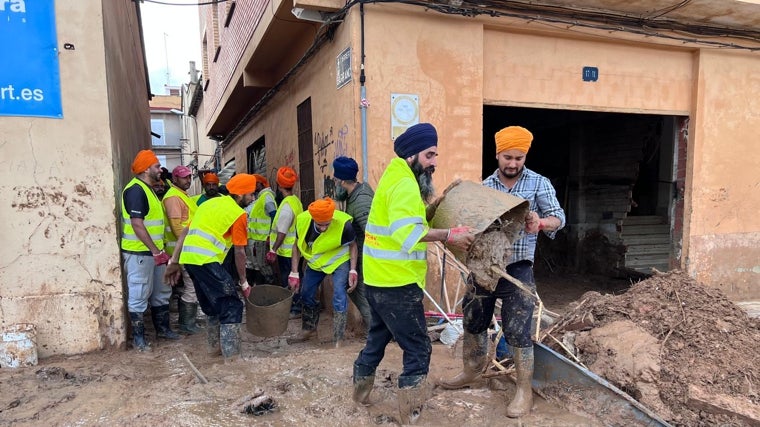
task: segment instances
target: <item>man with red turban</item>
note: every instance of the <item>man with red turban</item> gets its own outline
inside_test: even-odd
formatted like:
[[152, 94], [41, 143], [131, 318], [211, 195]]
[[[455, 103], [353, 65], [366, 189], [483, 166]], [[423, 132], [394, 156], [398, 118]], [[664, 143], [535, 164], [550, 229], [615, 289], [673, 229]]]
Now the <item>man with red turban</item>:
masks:
[[135, 157], [131, 169], [135, 176], [123, 190], [121, 207], [122, 223], [121, 249], [128, 290], [127, 301], [128, 311], [132, 328], [133, 344], [138, 351], [150, 351], [150, 346], [144, 335], [144, 313], [150, 304], [153, 321], [158, 337], [179, 340], [180, 336], [171, 330], [169, 322], [169, 300], [171, 296], [171, 287], [164, 284], [163, 275], [169, 257], [164, 250], [164, 213], [162, 205], [152, 187], [161, 180], [161, 165], [156, 155], [150, 150], [141, 150]]
[[344, 336], [348, 305], [347, 292], [352, 292], [357, 285], [358, 275], [356, 270], [358, 254], [354, 231], [349, 214], [336, 210], [334, 201], [328, 197], [311, 203], [306, 211], [296, 217], [296, 241], [292, 253], [292, 267], [288, 280], [290, 288], [297, 292], [300, 285], [298, 266], [302, 255], [306, 262], [301, 293], [302, 311], [302, 329], [296, 337], [287, 340], [289, 344], [306, 341], [316, 334], [319, 317], [319, 304], [316, 300], [316, 292], [326, 275], [332, 275], [333, 287], [333, 336], [335, 347], [340, 347]]
[[[253, 202], [253, 194], [256, 188], [256, 177], [248, 174], [237, 174], [228, 181], [227, 188], [230, 194], [211, 198], [198, 207], [190, 224], [182, 231], [166, 272], [166, 280], [175, 284], [180, 276], [180, 268], [178, 264], [182, 264], [192, 279], [202, 311], [207, 315], [207, 340], [209, 352], [218, 354], [220, 349], [226, 361], [239, 357], [241, 344], [240, 329], [244, 305], [237, 292], [238, 284], [245, 298], [249, 296], [251, 288], [246, 279], [245, 273], [247, 236], [247, 215], [243, 208]], [[225, 258], [233, 246], [234, 270], [239, 278], [238, 283], [223, 265]]]
[[[280, 284], [283, 288], [288, 286], [288, 276], [291, 271], [291, 262], [292, 250], [296, 241], [296, 217], [304, 211], [301, 201], [294, 193], [294, 187], [298, 178], [295, 170], [287, 166], [283, 166], [277, 170], [276, 180], [280, 192], [284, 197], [280, 203], [273, 219], [270, 235], [270, 248], [265, 261], [271, 265], [277, 264], [280, 280]], [[300, 294], [296, 293], [293, 298], [291, 312], [295, 315], [300, 312]]]
[[[500, 278], [494, 291], [489, 291], [477, 284], [468, 291], [462, 303], [464, 315], [463, 371], [453, 378], [440, 380], [438, 385], [449, 390], [467, 386], [480, 378], [487, 361], [487, 330], [492, 318], [497, 297], [502, 300], [501, 316], [504, 335], [515, 364], [517, 383], [516, 393], [507, 408], [507, 417], [519, 417], [529, 414], [532, 406], [533, 344], [530, 334], [535, 301], [507, 280]], [[538, 231], [543, 231], [550, 239], [565, 225], [565, 214], [556, 197], [556, 193], [549, 179], [525, 167], [526, 157], [533, 140], [533, 134], [521, 126], [509, 126], [496, 133], [495, 138], [498, 166], [497, 170], [483, 181], [483, 185], [530, 201], [530, 210], [526, 217], [525, 234], [514, 243], [510, 262], [506, 268], [506, 272], [519, 280], [534, 292], [536, 288], [533, 272], [533, 263]]]

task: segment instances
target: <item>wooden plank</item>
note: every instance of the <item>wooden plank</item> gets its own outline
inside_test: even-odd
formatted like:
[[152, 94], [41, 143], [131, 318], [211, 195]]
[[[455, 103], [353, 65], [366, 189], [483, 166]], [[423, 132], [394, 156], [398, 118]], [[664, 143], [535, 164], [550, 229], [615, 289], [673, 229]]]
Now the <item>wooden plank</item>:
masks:
[[760, 406], [754, 404], [747, 399], [711, 392], [710, 393], [695, 385], [689, 385], [688, 392], [687, 406], [698, 411], [703, 411], [715, 414], [722, 414], [738, 418], [748, 425], [755, 426], [760, 426]]
[[[626, 245], [626, 255], [635, 255], [658, 254], [670, 254], [670, 243], [665, 243], [663, 244], [654, 244], [632, 245]], [[624, 240], [624, 246], [626, 243]]]

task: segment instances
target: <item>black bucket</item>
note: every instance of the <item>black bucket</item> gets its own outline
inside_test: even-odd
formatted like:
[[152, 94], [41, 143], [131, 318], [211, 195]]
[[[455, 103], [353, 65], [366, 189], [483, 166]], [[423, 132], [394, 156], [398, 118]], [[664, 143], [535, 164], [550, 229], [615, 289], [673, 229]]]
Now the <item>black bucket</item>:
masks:
[[257, 285], [252, 288], [251, 293], [246, 301], [246, 325], [248, 332], [254, 335], [262, 337], [269, 337], [278, 336], [287, 330], [293, 294], [291, 290], [279, 286], [267, 285]]

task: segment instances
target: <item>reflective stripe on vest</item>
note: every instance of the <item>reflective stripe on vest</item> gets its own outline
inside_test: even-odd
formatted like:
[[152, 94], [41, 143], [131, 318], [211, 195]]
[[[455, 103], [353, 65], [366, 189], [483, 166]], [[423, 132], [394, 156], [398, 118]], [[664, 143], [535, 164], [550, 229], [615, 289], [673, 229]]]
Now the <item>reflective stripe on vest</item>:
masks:
[[231, 196], [221, 196], [209, 199], [198, 207], [184, 241], [179, 261], [180, 264], [202, 265], [214, 262], [222, 263], [232, 244], [232, 236], [224, 237], [234, 223], [245, 211], [240, 207]]
[[[191, 219], [192, 219], [197, 208], [197, 204], [184, 192], [173, 185], [172, 184], [164, 196], [163, 202], [172, 197], [179, 197], [188, 208], [188, 219], [180, 223], [183, 228], [189, 224]], [[176, 246], [177, 236], [175, 236], [171, 228], [168, 217], [165, 217], [165, 229], [164, 236], [166, 252], [170, 255], [172, 255]]]
[[319, 271], [329, 274], [333, 273], [341, 264], [350, 259], [349, 247], [350, 243], [341, 246], [341, 241], [345, 225], [351, 218], [348, 214], [336, 210], [333, 215], [333, 219], [327, 229], [317, 237], [310, 247], [307, 245], [306, 238], [313, 219], [310, 212], [306, 211], [300, 214], [296, 219], [298, 235], [298, 247], [301, 254], [307, 261], [309, 266], [312, 270]]
[[265, 241], [269, 235], [272, 223], [272, 219], [267, 214], [265, 210], [266, 203], [269, 201], [274, 201], [275, 197], [273, 191], [269, 188], [264, 188], [260, 193], [253, 205], [251, 212], [248, 219], [248, 240]]
[[138, 252], [150, 251], [148, 247], [138, 238], [132, 226], [130, 217], [123, 202], [125, 191], [135, 185], [139, 185], [143, 190], [148, 201], [148, 211], [146, 215], [143, 219], [143, 223], [152, 241], [159, 250], [164, 250], [164, 212], [161, 203], [153, 190], [142, 181], [135, 177], [127, 184], [122, 193], [122, 226], [121, 249], [129, 251]]
[[[405, 160], [398, 158], [392, 160], [378, 183], [365, 230], [365, 238], [363, 252], [363, 264], [364, 280], [366, 284], [379, 287], [397, 287], [415, 283], [424, 288], [427, 265], [426, 256], [427, 244], [419, 241], [429, 229], [425, 218], [425, 210], [414, 175]], [[408, 212], [409, 216], [398, 219], [398, 211]], [[409, 200], [413, 200], [413, 205], [409, 206]], [[391, 213], [396, 213], [392, 221]], [[399, 193], [402, 191], [411, 193]]]
[[296, 241], [296, 218], [304, 211], [300, 200], [295, 195], [291, 195], [284, 198], [279, 207], [272, 223], [270, 235], [270, 245], [274, 244], [277, 238], [276, 224], [278, 222], [282, 207], [286, 205], [290, 206], [294, 216], [294, 218], [282, 244], [278, 249], [276, 253], [281, 256], [290, 258], [292, 254], [292, 248]]

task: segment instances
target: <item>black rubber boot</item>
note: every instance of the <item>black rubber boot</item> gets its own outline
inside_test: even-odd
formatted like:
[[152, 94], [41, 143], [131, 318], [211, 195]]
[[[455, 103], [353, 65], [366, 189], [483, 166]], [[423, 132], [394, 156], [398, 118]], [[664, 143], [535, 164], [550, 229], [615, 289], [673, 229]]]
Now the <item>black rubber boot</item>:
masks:
[[234, 324], [220, 324], [220, 343], [222, 354], [226, 361], [231, 360], [240, 355], [241, 340], [240, 331], [241, 323]]
[[347, 312], [333, 312], [333, 324], [334, 348], [341, 348], [345, 333], [347, 317]]
[[179, 304], [179, 333], [194, 334], [200, 331], [200, 329], [196, 323], [196, 319], [198, 307], [198, 303], [189, 303], [185, 302], [180, 299]]
[[354, 388], [353, 395], [353, 400], [357, 403], [364, 405], [369, 405], [370, 401], [369, 397], [374, 385], [375, 377], [374, 371], [371, 375], [362, 376], [358, 374], [357, 366], [354, 365], [353, 376], [353, 384]]
[[218, 316], [212, 316], [208, 315], [207, 318], [207, 351], [209, 355], [221, 355], [220, 342], [220, 324]]
[[319, 309], [311, 307], [303, 306], [302, 311], [302, 328], [298, 335], [287, 339], [288, 344], [300, 343], [308, 340], [315, 336], [317, 332], [317, 326], [319, 318]]
[[170, 329], [169, 304], [161, 306], [151, 307], [151, 314], [156, 333], [158, 338], [163, 338], [173, 340], [177, 340], [182, 337]]
[[129, 315], [132, 329], [133, 341], [133, 345], [135, 349], [141, 352], [150, 351], [152, 350], [150, 346], [145, 338], [145, 327], [143, 317], [143, 313], [129, 312]]

